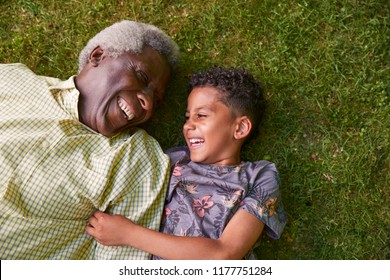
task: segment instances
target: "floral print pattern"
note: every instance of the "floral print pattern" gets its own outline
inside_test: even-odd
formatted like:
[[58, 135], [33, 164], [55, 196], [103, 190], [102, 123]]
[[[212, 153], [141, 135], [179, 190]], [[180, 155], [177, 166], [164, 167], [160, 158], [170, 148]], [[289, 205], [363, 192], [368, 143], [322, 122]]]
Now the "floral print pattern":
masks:
[[274, 164], [266, 161], [252, 162], [244, 162], [236, 166], [231, 167], [203, 165], [190, 161], [187, 148], [178, 148], [168, 152], [174, 164], [167, 197], [165, 216], [161, 227], [161, 231], [171, 235], [205, 237], [216, 239], [220, 237], [225, 227], [234, 214], [240, 209], [248, 212], [259, 218], [265, 225], [265, 233], [274, 238], [279, 238], [282, 231], [287, 221], [280, 199], [278, 174]]
[[205, 196], [201, 199], [195, 199], [192, 205], [192, 210], [197, 213], [198, 216], [202, 218], [205, 216], [205, 211], [210, 208], [214, 205], [214, 202], [208, 200], [212, 197], [209, 195], [207, 196]]

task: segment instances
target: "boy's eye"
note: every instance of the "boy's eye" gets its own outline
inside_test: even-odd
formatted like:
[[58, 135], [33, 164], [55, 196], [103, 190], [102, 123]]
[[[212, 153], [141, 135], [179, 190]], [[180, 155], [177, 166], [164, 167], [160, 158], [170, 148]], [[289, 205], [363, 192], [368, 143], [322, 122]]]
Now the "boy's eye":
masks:
[[[195, 115], [197, 119], [200, 119], [208, 117], [206, 116], [208, 115], [201, 114], [197, 114]], [[189, 115], [185, 115], [184, 117], [185, 121], [187, 121], [191, 118], [190, 117]]]

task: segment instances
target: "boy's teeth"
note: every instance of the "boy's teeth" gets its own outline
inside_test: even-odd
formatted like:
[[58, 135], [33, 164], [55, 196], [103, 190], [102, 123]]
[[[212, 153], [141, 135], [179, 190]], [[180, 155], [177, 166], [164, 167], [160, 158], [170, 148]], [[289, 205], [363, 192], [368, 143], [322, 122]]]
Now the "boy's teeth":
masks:
[[204, 139], [198, 138], [193, 138], [189, 139], [189, 140], [191, 144], [199, 143], [203, 143], [204, 141]]
[[118, 104], [121, 109], [126, 117], [126, 119], [130, 121], [134, 116], [126, 106], [121, 100], [122, 99], [118, 99]]

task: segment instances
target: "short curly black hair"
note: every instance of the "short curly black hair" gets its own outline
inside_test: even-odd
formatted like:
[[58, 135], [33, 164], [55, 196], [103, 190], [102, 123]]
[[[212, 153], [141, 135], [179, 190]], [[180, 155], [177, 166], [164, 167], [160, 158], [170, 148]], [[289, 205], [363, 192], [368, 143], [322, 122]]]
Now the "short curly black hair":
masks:
[[253, 126], [250, 136], [250, 138], [256, 137], [259, 131], [259, 127], [264, 115], [266, 107], [266, 103], [263, 86], [260, 81], [257, 81], [245, 68], [231, 68], [217, 67], [217, 66], [208, 70], [196, 73], [191, 76], [189, 83], [189, 94], [195, 87], [211, 87], [215, 88], [220, 92], [222, 97], [221, 100], [225, 105], [229, 107], [236, 116], [245, 115], [251, 120]]

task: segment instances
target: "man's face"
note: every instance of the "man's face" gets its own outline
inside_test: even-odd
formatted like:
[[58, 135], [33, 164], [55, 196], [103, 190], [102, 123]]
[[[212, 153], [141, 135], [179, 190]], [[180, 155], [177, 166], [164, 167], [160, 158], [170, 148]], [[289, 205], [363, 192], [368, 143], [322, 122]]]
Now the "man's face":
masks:
[[[108, 137], [112, 136], [118, 132], [125, 129], [145, 122], [150, 118], [157, 103], [161, 101], [168, 83], [170, 75], [170, 71], [168, 63], [165, 58], [156, 51], [150, 47], [146, 47], [141, 54], [137, 54], [125, 53], [115, 59], [105, 55], [104, 50], [97, 48], [91, 55], [88, 69], [85, 74], [79, 75], [76, 79], [76, 83], [81, 93], [79, 102], [80, 116], [80, 121], [90, 127], [94, 130]], [[80, 86], [78, 81], [84, 79]]]

